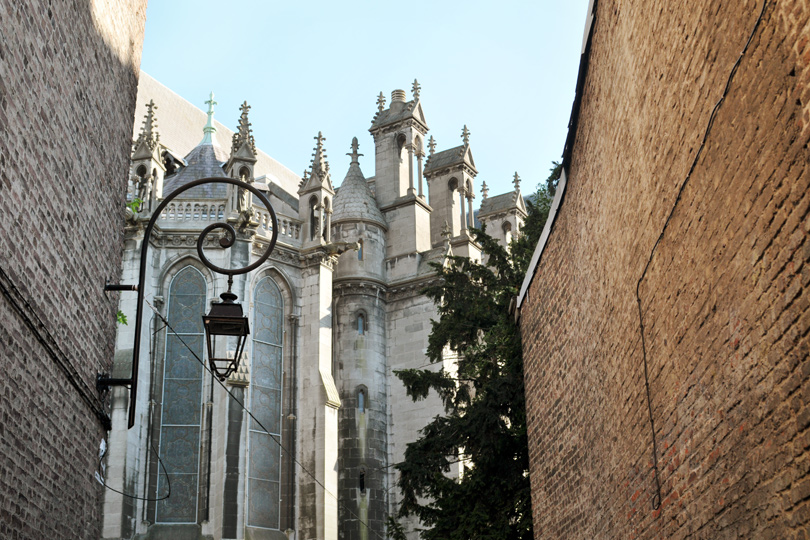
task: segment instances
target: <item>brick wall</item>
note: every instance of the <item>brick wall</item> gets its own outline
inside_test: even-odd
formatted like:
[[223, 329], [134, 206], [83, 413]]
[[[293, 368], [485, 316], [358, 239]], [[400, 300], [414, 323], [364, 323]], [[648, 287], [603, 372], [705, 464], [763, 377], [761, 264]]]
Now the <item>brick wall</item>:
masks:
[[[3, 288], [16, 291], [13, 301], [0, 297], [0, 539], [98, 538], [100, 533], [100, 506], [103, 488], [94, 480], [99, 442], [106, 435], [94, 410], [96, 372], [107, 369], [112, 361], [117, 298], [103, 294], [104, 281], [120, 275], [123, 202], [147, 0], [54, 2], [46, 0], [0, 0], [0, 266]], [[37, 331], [63, 361], [61, 369], [13, 306], [14, 302], [32, 321], [41, 320]], [[77, 387], [88, 390], [84, 400], [66, 375], [73, 369], [77, 377]]]
[[[696, 1], [604, 0], [599, 1], [565, 198], [520, 313], [525, 350], [534, 518], [536, 538], [808, 538], [810, 514], [810, 361], [808, 357], [810, 258], [809, 178], [810, 102], [810, 5], [802, 1], [772, 0], [719, 110], [702, 154], [677, 206], [676, 197], [699, 147], [712, 110], [761, 10], [761, 1], [709, 2]], [[654, 511], [653, 446], [635, 288], [672, 207], [676, 207], [640, 288], [662, 504]]]

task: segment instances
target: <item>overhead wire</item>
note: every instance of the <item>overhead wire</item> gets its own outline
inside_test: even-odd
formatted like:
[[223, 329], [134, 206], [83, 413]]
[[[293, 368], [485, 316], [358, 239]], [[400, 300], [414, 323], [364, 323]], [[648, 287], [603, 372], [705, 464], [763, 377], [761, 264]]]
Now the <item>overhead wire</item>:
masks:
[[223, 382], [213, 373], [209, 367], [173, 328], [169, 322], [151, 303], [148, 299], [144, 298], [144, 300], [150, 308], [166, 327], [181, 343], [202, 366], [204, 370], [212, 375], [212, 380], [216, 381], [229, 397], [234, 400], [261, 429], [265, 433], [269, 436], [290, 459], [308, 476], [331, 497], [348, 513], [353, 517], [369, 531], [381, 540], [386, 539], [378, 533], [349, 508], [333, 493], [306, 467], [296, 459], [296, 457], [278, 440], [276, 435], [272, 434], [253, 414], [240, 399], [233, 395]]

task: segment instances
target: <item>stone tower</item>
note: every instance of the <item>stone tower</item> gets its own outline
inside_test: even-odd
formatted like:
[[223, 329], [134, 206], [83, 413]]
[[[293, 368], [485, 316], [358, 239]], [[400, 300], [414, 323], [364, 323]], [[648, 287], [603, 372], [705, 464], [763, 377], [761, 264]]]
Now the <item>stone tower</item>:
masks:
[[410, 255], [430, 249], [430, 210], [422, 188], [422, 177], [423, 141], [428, 129], [420, 101], [420, 86], [414, 81], [412, 101], [406, 101], [405, 90], [393, 90], [390, 108], [385, 109], [385, 100], [381, 92], [378, 98], [378, 111], [369, 130], [375, 140], [375, 172], [376, 202], [391, 227], [387, 247], [387, 257]]
[[341, 448], [339, 456], [339, 497], [343, 505], [339, 521], [341, 540], [368, 540], [370, 532], [360, 522], [365, 523], [381, 537], [385, 537], [384, 518], [387, 508], [386, 478], [383, 472], [387, 464], [387, 432], [386, 345], [386, 295], [384, 265], [388, 226], [360, 169], [357, 138], [353, 138], [350, 167], [335, 198], [332, 225], [334, 239], [358, 243], [358, 250], [342, 254], [336, 267], [333, 292], [336, 371], [342, 405], [339, 414], [339, 436]]
[[473, 182], [477, 173], [469, 142], [470, 133], [465, 124], [462, 133], [462, 145], [439, 152], [434, 152], [435, 142], [432, 137], [429, 143], [430, 153], [424, 172], [430, 191], [430, 200], [433, 210], [430, 223], [432, 244], [435, 246], [443, 242], [444, 224], [449, 224], [450, 242], [455, 255], [466, 256], [476, 259], [480, 259], [480, 249], [472, 242], [469, 231], [474, 219], [472, 202], [474, 198]]

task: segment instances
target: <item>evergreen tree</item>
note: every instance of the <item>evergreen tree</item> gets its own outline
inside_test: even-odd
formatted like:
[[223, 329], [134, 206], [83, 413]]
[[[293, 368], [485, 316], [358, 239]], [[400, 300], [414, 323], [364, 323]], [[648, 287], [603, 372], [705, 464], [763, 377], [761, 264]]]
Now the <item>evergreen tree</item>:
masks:
[[[421, 432], [421, 438], [407, 446], [404, 461], [396, 465], [400, 474], [398, 483], [403, 495], [399, 516], [415, 515], [428, 527], [420, 533], [425, 540], [528, 540], [533, 539], [521, 337], [508, 305], [518, 293], [533, 251], [547, 218], [561, 168], [554, 162], [551, 176], [537, 191], [534, 203], [527, 203], [528, 215], [522, 234], [506, 249], [481, 229], [470, 229], [487, 262], [484, 266], [465, 257], [453, 257], [447, 266], [433, 265], [441, 280], [424, 291], [438, 306], [439, 321], [434, 321], [426, 353], [432, 363], [441, 362], [448, 350], [458, 355], [456, 372], [429, 370], [403, 370], [395, 372], [405, 385], [408, 395], [415, 400], [424, 399], [432, 390], [443, 400], [447, 415], [435, 417]], [[459, 478], [451, 478], [446, 475], [457, 462], [464, 468]], [[403, 532], [391, 521], [391, 530]]]

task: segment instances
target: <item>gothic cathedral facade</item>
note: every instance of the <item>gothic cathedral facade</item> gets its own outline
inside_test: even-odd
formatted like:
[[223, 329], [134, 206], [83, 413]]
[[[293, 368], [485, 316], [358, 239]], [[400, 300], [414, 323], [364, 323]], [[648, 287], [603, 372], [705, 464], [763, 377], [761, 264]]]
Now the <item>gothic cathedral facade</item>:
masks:
[[[375, 175], [367, 178], [360, 168], [356, 138], [351, 145], [351, 162], [339, 186], [334, 186], [322, 134], [317, 134], [311, 166], [300, 177], [255, 146], [245, 103], [235, 133], [213, 120], [213, 94], [205, 114], [142, 72], [138, 98], [138, 114], [146, 114], [133, 145], [125, 238], [123, 283], [137, 283], [142, 245], [149, 241], [135, 426], [127, 430], [127, 390], [112, 389], [113, 422], [105, 471], [104, 538], [367, 540], [386, 538], [385, 518], [398, 510], [395, 466], [427, 420], [444, 412], [438, 398], [413, 403], [393, 371], [429, 365], [425, 352], [435, 307], [420, 291], [436, 277], [430, 262], [444, 263], [450, 255], [482, 256], [467, 229], [476, 222], [486, 222], [490, 234], [506, 242], [521, 228], [526, 212], [517, 177], [514, 192], [487, 198], [485, 183], [480, 211], [473, 211], [476, 170], [465, 126], [461, 145], [438, 152], [428, 130], [416, 81], [410, 101], [403, 90], [394, 90], [388, 108], [381, 93], [370, 130], [375, 142]], [[239, 369], [220, 382], [197, 360], [206, 358], [202, 316], [228, 287], [226, 276], [211, 271], [197, 257], [197, 240], [203, 229], [216, 222], [230, 222], [237, 234], [232, 247], [223, 249], [212, 231], [202, 244], [208, 260], [223, 268], [242, 268], [257, 260], [268, 246], [271, 226], [267, 209], [254, 197], [230, 184], [208, 184], [186, 190], [162, 210], [150, 239], [144, 238], [144, 226], [164, 196], [197, 179], [222, 176], [245, 180], [266, 195], [278, 216], [278, 241], [269, 259], [250, 273], [235, 276], [232, 288], [249, 317], [250, 332]], [[128, 377], [132, 362], [133, 327], [119, 327], [114, 376]], [[135, 312], [134, 295], [121, 294], [120, 310], [131, 317]], [[405, 522], [409, 537], [416, 540], [418, 523]], [[441, 367], [452, 372], [454, 361], [449, 354]]]

